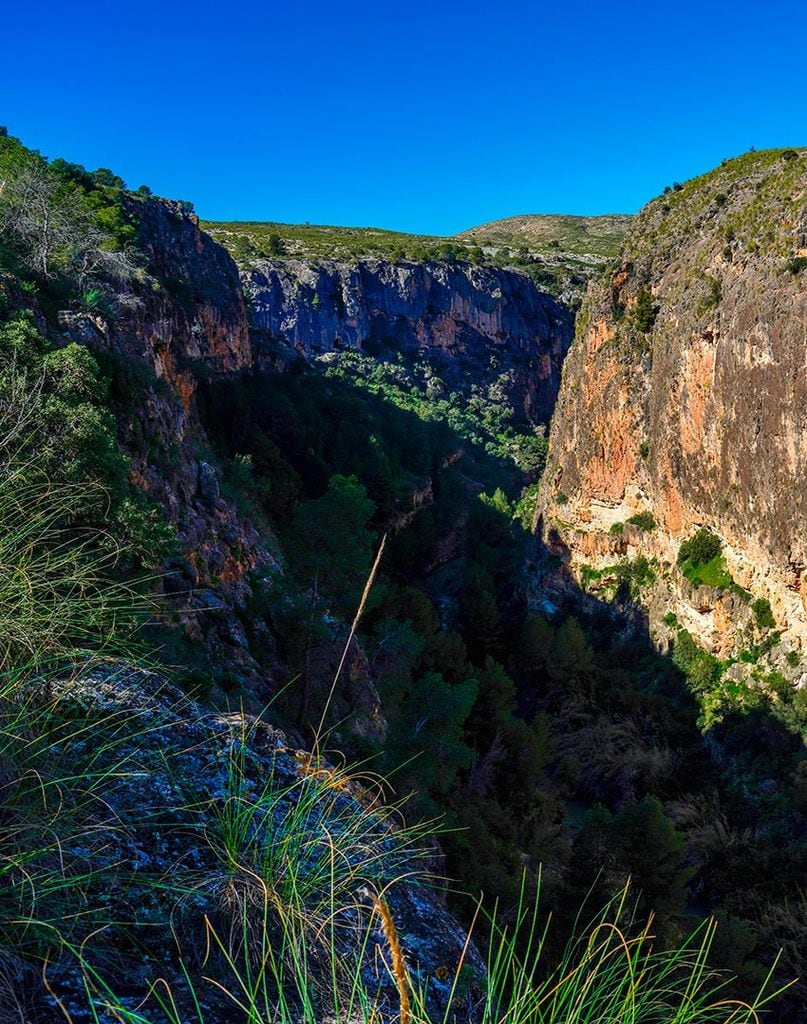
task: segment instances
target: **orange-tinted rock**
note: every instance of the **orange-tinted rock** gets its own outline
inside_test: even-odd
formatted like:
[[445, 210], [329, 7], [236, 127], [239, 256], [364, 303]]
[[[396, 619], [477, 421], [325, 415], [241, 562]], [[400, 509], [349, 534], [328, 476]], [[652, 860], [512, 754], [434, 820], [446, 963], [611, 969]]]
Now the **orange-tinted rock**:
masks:
[[[584, 324], [565, 361], [560, 395], [552, 425], [549, 462], [540, 510], [546, 530], [556, 529], [569, 548], [572, 563], [585, 561], [591, 550], [577, 529], [565, 529], [554, 514], [553, 496], [562, 491], [569, 499], [561, 517], [573, 526], [592, 531], [604, 527], [603, 511], [588, 517], [582, 512], [597, 500], [627, 519], [633, 494], [640, 494], [659, 526], [650, 544], [674, 563], [679, 542], [704, 523], [725, 541], [727, 562], [736, 579], [757, 595], [767, 596], [796, 639], [807, 635], [804, 601], [792, 601], [795, 591], [805, 597], [803, 578], [807, 557], [807, 274], [792, 263], [807, 202], [807, 150], [792, 158], [781, 152], [748, 154], [649, 204], [638, 217], [625, 245], [621, 267], [610, 279], [591, 286], [579, 318]], [[641, 288], [651, 295], [657, 314], [650, 331], [641, 330], [634, 311]], [[732, 633], [727, 611], [718, 607], [713, 625], [717, 635]]]

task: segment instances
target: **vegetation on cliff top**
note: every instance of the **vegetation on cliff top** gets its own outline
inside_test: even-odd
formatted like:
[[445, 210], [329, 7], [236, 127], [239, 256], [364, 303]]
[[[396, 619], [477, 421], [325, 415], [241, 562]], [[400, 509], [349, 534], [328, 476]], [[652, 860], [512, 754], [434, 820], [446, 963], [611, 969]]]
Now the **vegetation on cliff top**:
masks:
[[239, 265], [248, 267], [261, 259], [337, 260], [347, 262], [370, 258], [401, 262], [448, 261], [511, 268], [530, 276], [538, 286], [574, 305], [578, 305], [589, 276], [617, 254], [630, 217], [582, 217], [537, 215], [518, 219], [518, 225], [508, 221], [496, 222], [450, 237], [416, 235], [373, 228], [358, 228], [315, 225], [292, 225], [270, 222], [203, 222], [204, 229], [229, 250]]
[[557, 215], [529, 215], [492, 222], [469, 229], [454, 236], [419, 235], [376, 228], [342, 227], [309, 224], [293, 225], [275, 222], [203, 222], [202, 226], [220, 242], [244, 258], [254, 255], [308, 259], [324, 258], [346, 260], [373, 257], [395, 260], [452, 259], [493, 262], [499, 249], [503, 255], [550, 255], [616, 257], [632, 218], [628, 215], [585, 217]]

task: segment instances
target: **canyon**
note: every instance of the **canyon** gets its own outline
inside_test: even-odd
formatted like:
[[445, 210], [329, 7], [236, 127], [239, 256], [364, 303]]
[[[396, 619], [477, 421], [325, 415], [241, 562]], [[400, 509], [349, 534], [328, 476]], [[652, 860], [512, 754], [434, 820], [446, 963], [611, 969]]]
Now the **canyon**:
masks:
[[[803, 923], [794, 896], [804, 868], [807, 585], [806, 150], [746, 153], [698, 179], [668, 189], [632, 218], [511, 218], [444, 241], [386, 239], [380, 231], [270, 225], [202, 225], [189, 206], [109, 183], [111, 173], [55, 167], [59, 186], [89, 197], [138, 254], [125, 274], [42, 280], [31, 269], [22, 235], [0, 250], [0, 396], [11, 409], [23, 389], [12, 371], [27, 358], [23, 384], [38, 380], [60, 456], [48, 472], [77, 472], [79, 487], [108, 489], [100, 527], [135, 560], [115, 562], [115, 572], [149, 593], [144, 648], [83, 663], [73, 652], [59, 677], [27, 681], [32, 702], [55, 699], [69, 721], [143, 720], [146, 738], [124, 731], [126, 756], [147, 766], [148, 783], [111, 782], [87, 827], [113, 846], [107, 807], [124, 830], [116, 842], [142, 875], [138, 893], [177, 870], [192, 891], [203, 873], [196, 911], [168, 887], [155, 892], [151, 970], [179, 912], [231, 927], [243, 884], [250, 900], [281, 818], [329, 856], [357, 820], [369, 842], [345, 849], [345, 863], [370, 862], [344, 884], [346, 930], [372, 922], [372, 950], [404, 949], [410, 971], [439, 1015], [455, 1007], [454, 972], [463, 972], [463, 1012], [474, 1021], [485, 982], [484, 962], [464, 930], [478, 913], [442, 880], [447, 875], [514, 912], [546, 882], [548, 905], [566, 930], [551, 951], [558, 957], [587, 892], [608, 903], [633, 879], [640, 915], [656, 914], [661, 939], [676, 944], [694, 913], [722, 914], [728, 939], [714, 959], [739, 973], [744, 996], [756, 992], [768, 949], [788, 945], [777, 978], [802, 973]], [[358, 969], [379, 992], [379, 1020], [394, 1020], [404, 983], [361, 947]], [[255, 816], [241, 836], [247, 872], [221, 841], [210, 848], [203, 836], [244, 806]], [[124, 989], [142, 992], [146, 973], [124, 928], [111, 944]], [[125, 919], [128, 896], [116, 877], [98, 903]], [[58, 526], [71, 541], [100, 525], [83, 512]], [[75, 970], [58, 968], [77, 1022], [82, 994]], [[135, 789], [167, 815], [159, 831], [140, 816]], [[295, 820], [296, 809], [314, 779], [317, 801]], [[320, 927], [314, 937], [319, 971], [329, 952]], [[22, 164], [42, 159], [0, 137]], [[799, 994], [778, 1019], [798, 1022]], [[152, 535], [168, 538], [160, 557], [149, 555]], [[385, 910], [373, 887], [395, 885]], [[353, 938], [339, 939], [340, 956], [357, 952]], [[226, 1013], [219, 992], [206, 1010]], [[400, 837], [406, 854], [388, 864]]]

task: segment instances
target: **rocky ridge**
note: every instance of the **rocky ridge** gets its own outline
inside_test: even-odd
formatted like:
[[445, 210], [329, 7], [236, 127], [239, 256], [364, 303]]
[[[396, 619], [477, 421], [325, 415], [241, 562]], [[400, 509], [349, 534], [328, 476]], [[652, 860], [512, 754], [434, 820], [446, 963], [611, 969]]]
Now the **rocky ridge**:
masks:
[[[442, 889], [430, 879], [428, 859], [398, 812], [382, 804], [371, 780], [349, 774], [295, 746], [266, 721], [237, 712], [219, 712], [191, 702], [162, 676], [120, 663], [102, 662], [69, 677], [32, 685], [28, 699], [32, 708], [58, 706], [62, 722], [92, 717], [116, 724], [119, 736], [108, 748], [76, 726], [70, 756], [77, 762], [94, 749], [94, 765], [115, 766], [77, 828], [75, 848], [62, 851], [64, 872], [80, 872], [90, 845], [97, 879], [87, 912], [111, 921], [127, 921], [132, 915], [151, 924], [150, 938], [139, 955], [127, 956], [118, 925], [107, 926], [101, 950], [115, 949], [115, 987], [130, 1001], [148, 1004], [148, 1020], [162, 1019], [149, 993], [157, 973], [192, 1017], [192, 995], [182, 980], [193, 982], [201, 1013], [223, 1023], [244, 1020], [237, 996], [226, 995], [228, 963], [215, 961], [221, 984], [211, 984], [198, 960], [207, 933], [232, 942], [241, 926], [241, 908], [254, 915], [256, 930], [262, 919], [260, 889], [255, 885], [271, 849], [277, 891], [268, 893], [271, 934], [280, 941], [285, 913], [299, 909], [309, 947], [311, 979], [320, 982], [327, 976], [329, 933], [321, 918], [332, 915], [340, 961], [359, 964], [361, 981], [374, 995], [379, 1020], [397, 1019], [400, 998], [376, 901], [383, 896], [404, 948], [410, 984], [428, 992], [427, 1007], [440, 1016], [452, 1006], [472, 1019], [485, 969], [479, 953], [446, 909]], [[48, 991], [74, 1023], [122, 1019], [102, 997], [89, 1012], [82, 972], [74, 958], [64, 958], [49, 968]], [[227, 826], [235, 804], [249, 825], [242, 833]], [[52, 999], [41, 994], [35, 1020], [56, 1021], [45, 1009]], [[292, 880], [311, 877], [309, 884], [299, 908]], [[453, 988], [455, 972], [463, 969], [463, 994]], [[236, 942], [233, 964], [256, 951], [240, 951]], [[285, 996], [293, 1005], [295, 996], [291, 982]], [[332, 850], [338, 850], [336, 869], [331, 863]]]

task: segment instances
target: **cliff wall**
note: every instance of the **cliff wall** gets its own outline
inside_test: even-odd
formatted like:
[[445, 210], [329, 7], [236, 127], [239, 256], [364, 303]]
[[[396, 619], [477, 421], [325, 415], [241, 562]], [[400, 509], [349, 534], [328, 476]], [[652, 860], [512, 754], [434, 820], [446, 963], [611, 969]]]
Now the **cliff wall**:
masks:
[[270, 364], [277, 346], [295, 351], [309, 360], [325, 353], [354, 348], [380, 357], [417, 356], [436, 362], [442, 370], [455, 368], [458, 385], [480, 384], [507, 371], [510, 397], [518, 417], [531, 422], [546, 421], [551, 414], [559, 387], [561, 366], [571, 338], [572, 317], [566, 307], [540, 291], [530, 279], [515, 272], [461, 263], [393, 263], [381, 260], [365, 260], [352, 264], [327, 261], [265, 260], [243, 274], [250, 300], [258, 361]]
[[[738, 589], [691, 587], [675, 567], [679, 544], [702, 525], [720, 537], [726, 566], [739, 588], [768, 600], [788, 644], [800, 650], [807, 642], [807, 359], [807, 152], [783, 150], [747, 154], [654, 200], [639, 215], [627, 239], [619, 268], [590, 287], [564, 369], [538, 520], [544, 537], [582, 579], [584, 566], [601, 569], [621, 558], [655, 558], [659, 577], [651, 603], [657, 630], [662, 633], [661, 614], [676, 615], [713, 651], [725, 656], [758, 639], [749, 612], [736, 609]], [[645, 530], [622, 526], [638, 512], [651, 512], [657, 528]]]

